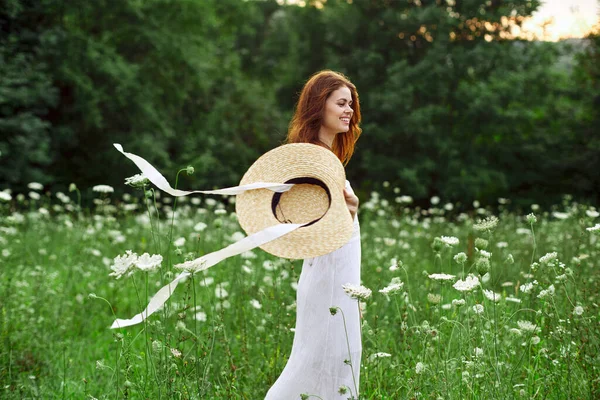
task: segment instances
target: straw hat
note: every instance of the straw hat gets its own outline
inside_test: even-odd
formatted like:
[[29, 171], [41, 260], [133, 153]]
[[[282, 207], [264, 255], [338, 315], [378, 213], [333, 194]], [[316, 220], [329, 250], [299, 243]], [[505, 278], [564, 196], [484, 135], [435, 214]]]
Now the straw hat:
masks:
[[306, 225], [279, 238], [260, 246], [263, 250], [276, 256], [293, 259], [311, 258], [329, 253], [341, 247], [350, 240], [353, 229], [353, 222], [344, 197], [345, 173], [343, 166], [335, 154], [329, 150], [317, 145], [306, 143], [295, 143], [280, 146], [262, 155], [247, 171], [240, 182], [240, 186], [257, 182], [295, 183], [291, 189], [282, 193], [276, 193], [267, 189], [250, 190], [237, 195], [236, 204], [236, 211], [241, 227], [250, 235], [274, 225], [285, 223], [301, 223]]

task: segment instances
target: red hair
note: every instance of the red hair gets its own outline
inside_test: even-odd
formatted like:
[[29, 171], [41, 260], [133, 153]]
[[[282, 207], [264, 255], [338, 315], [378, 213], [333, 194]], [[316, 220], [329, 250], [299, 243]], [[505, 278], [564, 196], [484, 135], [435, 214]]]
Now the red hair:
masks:
[[354, 111], [350, 121], [348, 132], [341, 132], [336, 135], [331, 149], [345, 166], [354, 152], [355, 144], [362, 131], [360, 127], [361, 117], [359, 100], [356, 88], [343, 74], [328, 70], [324, 70], [314, 74], [305, 84], [300, 94], [293, 117], [289, 125], [286, 143], [311, 143], [330, 148], [319, 139], [319, 133], [322, 123], [326, 101], [333, 91], [345, 86], [351, 90], [352, 103], [351, 107]]

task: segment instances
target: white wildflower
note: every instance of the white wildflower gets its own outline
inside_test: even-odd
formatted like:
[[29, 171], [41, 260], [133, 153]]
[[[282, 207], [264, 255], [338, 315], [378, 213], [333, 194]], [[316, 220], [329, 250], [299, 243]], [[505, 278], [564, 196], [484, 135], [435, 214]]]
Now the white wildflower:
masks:
[[586, 230], [590, 231], [591, 232], [599, 231], [600, 229], [600, 223], [596, 224], [595, 226], [586, 228]]
[[6, 191], [0, 191], [0, 200], [5, 201], [7, 202], [12, 200], [12, 197], [10, 193]]
[[453, 286], [456, 290], [463, 291], [470, 291], [477, 287], [480, 283], [478, 278], [476, 276], [472, 275], [468, 275], [464, 281], [462, 280], [458, 280]]
[[108, 275], [110, 276], [114, 276], [118, 279], [130, 270], [131, 267], [136, 263], [138, 258], [137, 254], [132, 252], [131, 250], [127, 250], [125, 255], [115, 257], [113, 265], [109, 268], [111, 268], [113, 272]]
[[600, 216], [600, 213], [598, 211], [594, 210], [586, 210], [586, 215], [591, 218], [595, 218], [599, 216]]
[[136, 260], [135, 265], [142, 271], [148, 272], [157, 270], [160, 266], [164, 258], [160, 255], [154, 255], [150, 256], [149, 253], [144, 253]]
[[433, 196], [430, 200], [430, 201], [432, 205], [436, 205], [439, 204], [440, 200], [441, 199], [437, 196]]
[[385, 295], [395, 294], [396, 293], [400, 292], [404, 285], [405, 284], [399, 280], [401, 279], [397, 278], [393, 278], [391, 283], [387, 286], [379, 291], [381, 293]]
[[441, 241], [448, 246], [452, 246], [460, 244], [459, 243], [459, 239], [455, 237], [447, 236], [441, 236]]
[[476, 346], [474, 350], [475, 356], [475, 357], [479, 357], [483, 356], [484, 351], [483, 350], [483, 349], [477, 347]]
[[198, 321], [205, 322], [207, 320], [207, 316], [205, 312], [200, 311], [196, 313], [194, 318]]
[[452, 305], [457, 306], [461, 306], [466, 304], [465, 300], [463, 299], [453, 299], [452, 301]]
[[486, 259], [490, 259], [492, 255], [493, 254], [484, 250], [479, 250], [479, 254], [483, 257], [488, 258]]
[[539, 295], [536, 297], [541, 298], [552, 297], [555, 293], [555, 289], [554, 285], [550, 285], [547, 289], [540, 291]]
[[474, 223], [473, 229], [477, 231], [488, 231], [494, 229], [497, 225], [499, 221], [497, 217], [493, 216], [491, 216], [479, 222], [475, 224]]
[[551, 252], [553, 253], [548, 253], [540, 258], [539, 261], [542, 264], [547, 264], [557, 258], [557, 252]]
[[531, 343], [534, 345], [536, 345], [540, 343], [541, 339], [537, 336], [533, 336], [531, 339]]
[[451, 275], [442, 273], [438, 273], [434, 274], [430, 274], [428, 277], [431, 279], [436, 280], [453, 280], [455, 277], [455, 275]]
[[257, 300], [256, 299], [252, 299], [251, 301], [250, 299], [250, 304], [256, 309], [260, 309], [262, 308], [262, 304]]
[[198, 222], [193, 228], [195, 231], [200, 232], [204, 231], [207, 228], [207, 224], [203, 222]]
[[518, 321], [517, 322], [517, 326], [518, 324], [520, 330], [528, 332], [539, 332], [540, 328], [536, 325], [532, 323], [529, 321], [520, 320]]
[[173, 356], [177, 358], [180, 358], [182, 355], [181, 351], [179, 351], [179, 350], [175, 348], [171, 348], [170, 350]]
[[533, 224], [537, 222], [537, 220], [536, 216], [532, 213], [531, 213], [526, 216], [526, 219], [529, 224]]
[[350, 298], [361, 300], [365, 300], [371, 296], [372, 291], [369, 289], [361, 285], [358, 286], [348, 283], [342, 286], [344, 291]]
[[405, 196], [396, 197], [395, 201], [398, 203], [404, 203], [408, 204], [413, 202], [413, 198], [411, 196], [403, 195]]
[[482, 314], [484, 311], [484, 306], [481, 304], [477, 304], [472, 307], [472, 308], [476, 315], [477, 314]]
[[114, 192], [114, 188], [108, 185], [97, 185], [92, 188], [92, 189], [94, 192], [105, 193], [110, 193]]
[[427, 297], [429, 302], [433, 304], [439, 304], [441, 300], [441, 295], [438, 294], [428, 293]]
[[32, 182], [28, 184], [27, 187], [32, 190], [36, 190], [40, 191], [43, 190], [43, 185], [40, 183], [36, 182]]
[[501, 295], [490, 290], [485, 289], [484, 288], [483, 293], [487, 299], [492, 301], [496, 302], [500, 301], [501, 297]]
[[579, 316], [583, 314], [584, 310], [582, 306], [576, 306], [573, 311], [573, 313]]
[[183, 237], [180, 237], [173, 242], [174, 246], [179, 247], [183, 247], [185, 245], [186, 241], [187, 240]]
[[41, 198], [40, 194], [36, 192], [29, 192], [28, 194], [30, 198], [37, 201], [38, 200]]
[[527, 294], [531, 292], [534, 286], [538, 284], [537, 280], [532, 281], [534, 282], [527, 283], [520, 286], [519, 289], [522, 292]]
[[149, 182], [148, 178], [142, 173], [131, 176], [125, 179], [125, 184], [134, 187], [142, 187], [148, 184]]
[[569, 213], [559, 212], [553, 212], [552, 214], [555, 218], [563, 220], [569, 218], [570, 214]]
[[216, 287], [215, 292], [216, 297], [220, 299], [226, 298], [228, 296], [228, 292], [221, 286], [217, 286], [219, 287]]
[[368, 361], [371, 362], [378, 358], [382, 358], [391, 357], [391, 354], [383, 352], [379, 352], [373, 354], [368, 357]]
[[416, 366], [415, 367], [415, 372], [416, 374], [420, 374], [425, 370], [426, 366], [426, 365], [421, 362], [417, 362]]

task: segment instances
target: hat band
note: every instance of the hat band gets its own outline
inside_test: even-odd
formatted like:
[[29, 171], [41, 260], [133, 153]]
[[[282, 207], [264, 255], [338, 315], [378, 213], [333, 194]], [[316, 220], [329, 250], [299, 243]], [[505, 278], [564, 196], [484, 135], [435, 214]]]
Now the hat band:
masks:
[[[326, 192], [328, 199], [328, 205], [327, 210], [331, 207], [331, 203], [332, 199], [330, 191], [326, 184], [320, 180], [315, 178], [308, 177], [291, 178], [283, 183], [288, 184], [307, 184], [320, 186]], [[273, 196], [272, 201], [271, 207], [273, 214], [279, 222], [284, 223], [294, 223], [286, 218], [282, 220], [278, 217], [277, 212], [277, 207], [279, 206], [281, 211], [280, 200], [283, 194], [282, 192], [275, 192]], [[317, 218], [307, 223], [302, 224], [303, 227], [307, 227], [321, 220], [326, 213]]]

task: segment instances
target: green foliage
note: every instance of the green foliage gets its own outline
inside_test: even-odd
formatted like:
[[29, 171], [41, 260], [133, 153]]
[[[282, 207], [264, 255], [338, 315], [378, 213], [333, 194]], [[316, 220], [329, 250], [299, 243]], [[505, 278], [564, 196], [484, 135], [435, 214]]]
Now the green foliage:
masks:
[[111, 147], [116, 141], [172, 174], [191, 163], [199, 173], [181, 183], [186, 187], [203, 188], [236, 184], [247, 167], [262, 153], [283, 141], [297, 95], [305, 80], [317, 70], [328, 68], [345, 72], [358, 87], [363, 108], [363, 134], [347, 173], [366, 193], [385, 179], [424, 205], [433, 194], [448, 200], [495, 202], [497, 197], [512, 197], [515, 204], [552, 203], [568, 192], [583, 200], [598, 201], [598, 125], [598, 37], [591, 35], [584, 50], [556, 44], [513, 40], [510, 31], [539, 6], [540, 1], [374, 1], [370, 0], [309, 2], [307, 6], [279, 5], [276, 1], [202, 0], [179, 1], [157, 0], [143, 2], [135, 0], [91, 2], [4, 0], [0, 13], [3, 35], [0, 39], [0, 134], [0, 181], [20, 192], [30, 180], [63, 189], [72, 181], [83, 187], [101, 183], [116, 185], [121, 181], [113, 171], [124, 166]]

